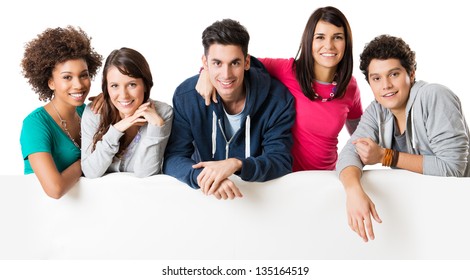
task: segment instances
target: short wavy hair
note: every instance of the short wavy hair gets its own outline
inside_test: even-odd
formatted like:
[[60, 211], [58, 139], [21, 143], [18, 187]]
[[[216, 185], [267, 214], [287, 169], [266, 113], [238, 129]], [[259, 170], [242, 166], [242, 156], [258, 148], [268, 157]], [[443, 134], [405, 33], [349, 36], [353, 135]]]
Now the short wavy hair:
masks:
[[22, 73], [34, 90], [39, 96], [39, 100], [44, 101], [52, 100], [53, 92], [48, 85], [48, 81], [52, 76], [52, 72], [55, 66], [59, 63], [74, 59], [83, 59], [87, 64], [90, 77], [93, 78], [102, 64], [103, 57], [92, 48], [90, 43], [91, 39], [81, 28], [75, 28], [71, 26], [63, 28], [49, 28], [47, 29], [25, 45], [25, 50], [23, 58], [21, 62]]
[[369, 82], [368, 75], [369, 74], [368, 67], [373, 59], [383, 60], [392, 59], [398, 59], [409, 75], [417, 70], [417, 63], [415, 59], [415, 52], [411, 50], [408, 44], [401, 38], [384, 34], [376, 37], [365, 46], [363, 51], [360, 55], [360, 69], [365, 76], [366, 81]]
[[240, 46], [245, 58], [247, 57], [250, 38], [249, 34], [246, 28], [237, 21], [230, 19], [224, 19], [221, 21], [217, 21], [215, 22], [204, 30], [202, 36], [202, 42], [204, 49], [204, 53], [207, 57], [210, 46], [214, 44], [231, 45]]

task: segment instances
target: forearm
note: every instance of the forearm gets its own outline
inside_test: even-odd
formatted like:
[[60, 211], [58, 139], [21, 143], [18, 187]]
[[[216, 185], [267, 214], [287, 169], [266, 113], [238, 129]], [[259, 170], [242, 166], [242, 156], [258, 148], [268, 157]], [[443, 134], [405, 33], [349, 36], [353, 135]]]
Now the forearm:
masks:
[[95, 150], [91, 151], [91, 147], [85, 150], [82, 149], [82, 169], [85, 176], [89, 178], [96, 178], [102, 176], [110, 166], [114, 157], [119, 150], [119, 139], [124, 135], [113, 127], [111, 125], [108, 131], [105, 135], [104, 134], [102, 139], [96, 143]]
[[147, 136], [142, 141], [141, 145], [137, 152], [137, 156], [134, 167], [135, 176], [141, 178], [161, 173], [162, 169], [162, 165], [165, 149], [167, 145], [170, 133], [170, 129], [164, 129], [165, 127], [160, 128], [148, 126]]
[[418, 155], [399, 152], [398, 151], [394, 151], [395, 153], [399, 153], [398, 158], [398, 160], [396, 166], [398, 168], [407, 170], [418, 173], [423, 174], [423, 157], [422, 155]]
[[252, 157], [242, 160], [242, 167], [240, 170], [240, 176], [243, 180], [247, 181], [251, 181], [262, 182], [278, 178], [292, 172], [292, 159], [290, 154], [265, 154], [258, 157]]
[[355, 166], [348, 166], [342, 170], [339, 176], [340, 180], [342, 183], [346, 192], [347, 193], [351, 191], [358, 190], [358, 189], [362, 190], [362, 186], [360, 181], [362, 174], [362, 170]]
[[163, 167], [163, 173], [171, 176], [185, 183], [194, 189], [198, 189], [199, 187], [197, 183], [197, 177], [201, 172], [203, 168], [195, 169], [192, 166], [196, 163], [189, 157], [184, 156], [180, 155], [167, 155], [164, 160]]
[[62, 194], [64, 194], [68, 192], [78, 181], [82, 174], [81, 166], [81, 162], [82, 161], [78, 160], [70, 166], [61, 173], [63, 184]]
[[78, 160], [72, 164], [61, 173], [58, 173], [58, 176], [50, 176], [49, 178], [45, 178], [38, 175], [38, 177], [44, 190], [49, 197], [57, 199], [61, 198], [64, 195], [77, 183], [82, 173], [81, 168], [80, 160]]

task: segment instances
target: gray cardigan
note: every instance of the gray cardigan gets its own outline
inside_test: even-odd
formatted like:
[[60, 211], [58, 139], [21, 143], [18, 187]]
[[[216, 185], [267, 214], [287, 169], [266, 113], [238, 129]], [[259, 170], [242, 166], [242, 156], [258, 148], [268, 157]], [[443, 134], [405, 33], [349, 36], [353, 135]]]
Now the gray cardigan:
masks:
[[[470, 177], [470, 164], [468, 164], [470, 150], [469, 145], [469, 130], [463, 112], [459, 98], [447, 87], [437, 84], [430, 84], [419, 80], [412, 86], [406, 109], [406, 135], [408, 151], [412, 154], [423, 155], [423, 175]], [[356, 152], [352, 141], [358, 138], [369, 138], [384, 148], [391, 148], [393, 136], [394, 117], [390, 110], [383, 107], [374, 100], [365, 111], [356, 130], [340, 153], [336, 167], [338, 176], [343, 169], [349, 166], [356, 166], [362, 170], [364, 166]]]
[[100, 114], [94, 114], [90, 108], [90, 104], [86, 107], [82, 117], [81, 126], [82, 139], [81, 162], [82, 171], [87, 178], [96, 178], [111, 172], [132, 172], [138, 177], [147, 177], [161, 172], [165, 149], [171, 132], [173, 117], [173, 110], [171, 106], [162, 102], [154, 101], [157, 112], [164, 120], [165, 124], [161, 127], [146, 124], [141, 127], [138, 133], [121, 158], [114, 157], [119, 150], [119, 140], [124, 134], [116, 129], [111, 125], [108, 130], [103, 136], [102, 140], [97, 143], [95, 150], [91, 152], [94, 134], [96, 133], [100, 120]]

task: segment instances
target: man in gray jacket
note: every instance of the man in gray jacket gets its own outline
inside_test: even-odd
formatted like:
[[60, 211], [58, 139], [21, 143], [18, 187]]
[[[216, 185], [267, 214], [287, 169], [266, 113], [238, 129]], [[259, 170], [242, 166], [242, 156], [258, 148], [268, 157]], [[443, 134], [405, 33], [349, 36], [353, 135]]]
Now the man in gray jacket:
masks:
[[348, 226], [366, 241], [374, 238], [371, 216], [380, 224], [381, 221], [374, 204], [363, 189], [360, 180], [364, 166], [380, 163], [384, 166], [403, 169], [427, 175], [465, 177], [470, 177], [469, 152], [469, 131], [463, 112], [459, 98], [447, 87], [437, 84], [431, 84], [421, 81], [416, 81], [415, 75], [416, 67], [415, 54], [401, 38], [385, 35], [381, 35], [372, 40], [365, 48], [360, 57], [360, 67], [373, 91], [376, 100], [366, 109], [355, 132], [340, 153], [336, 168], [347, 195]]

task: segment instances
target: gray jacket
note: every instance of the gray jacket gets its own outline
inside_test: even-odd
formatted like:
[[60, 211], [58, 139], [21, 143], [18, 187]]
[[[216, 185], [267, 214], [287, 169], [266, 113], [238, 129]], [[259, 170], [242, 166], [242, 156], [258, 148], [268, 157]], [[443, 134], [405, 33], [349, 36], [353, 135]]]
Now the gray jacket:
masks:
[[[423, 155], [423, 175], [470, 177], [470, 164], [468, 164], [470, 150], [469, 145], [469, 130], [463, 112], [459, 98], [447, 87], [437, 84], [430, 84], [419, 80], [412, 86], [406, 109], [406, 135], [408, 151], [412, 154]], [[348, 166], [356, 166], [362, 170], [364, 165], [356, 153], [352, 141], [358, 138], [369, 138], [384, 148], [391, 148], [393, 136], [394, 117], [390, 110], [383, 107], [374, 100], [365, 111], [356, 130], [340, 153], [336, 168], [338, 175]]]
[[138, 177], [147, 177], [161, 172], [165, 149], [171, 132], [173, 117], [173, 109], [170, 105], [158, 101], [154, 101], [157, 112], [166, 123], [161, 127], [146, 124], [140, 128], [138, 133], [121, 158], [114, 157], [119, 150], [119, 140], [124, 134], [116, 129], [111, 125], [100, 141], [96, 145], [95, 151], [91, 151], [93, 141], [93, 137], [97, 130], [100, 120], [100, 115], [92, 112], [89, 105], [86, 107], [82, 117], [81, 127], [82, 139], [81, 164], [82, 170], [85, 176], [89, 178], [96, 178], [111, 172], [132, 172]]

